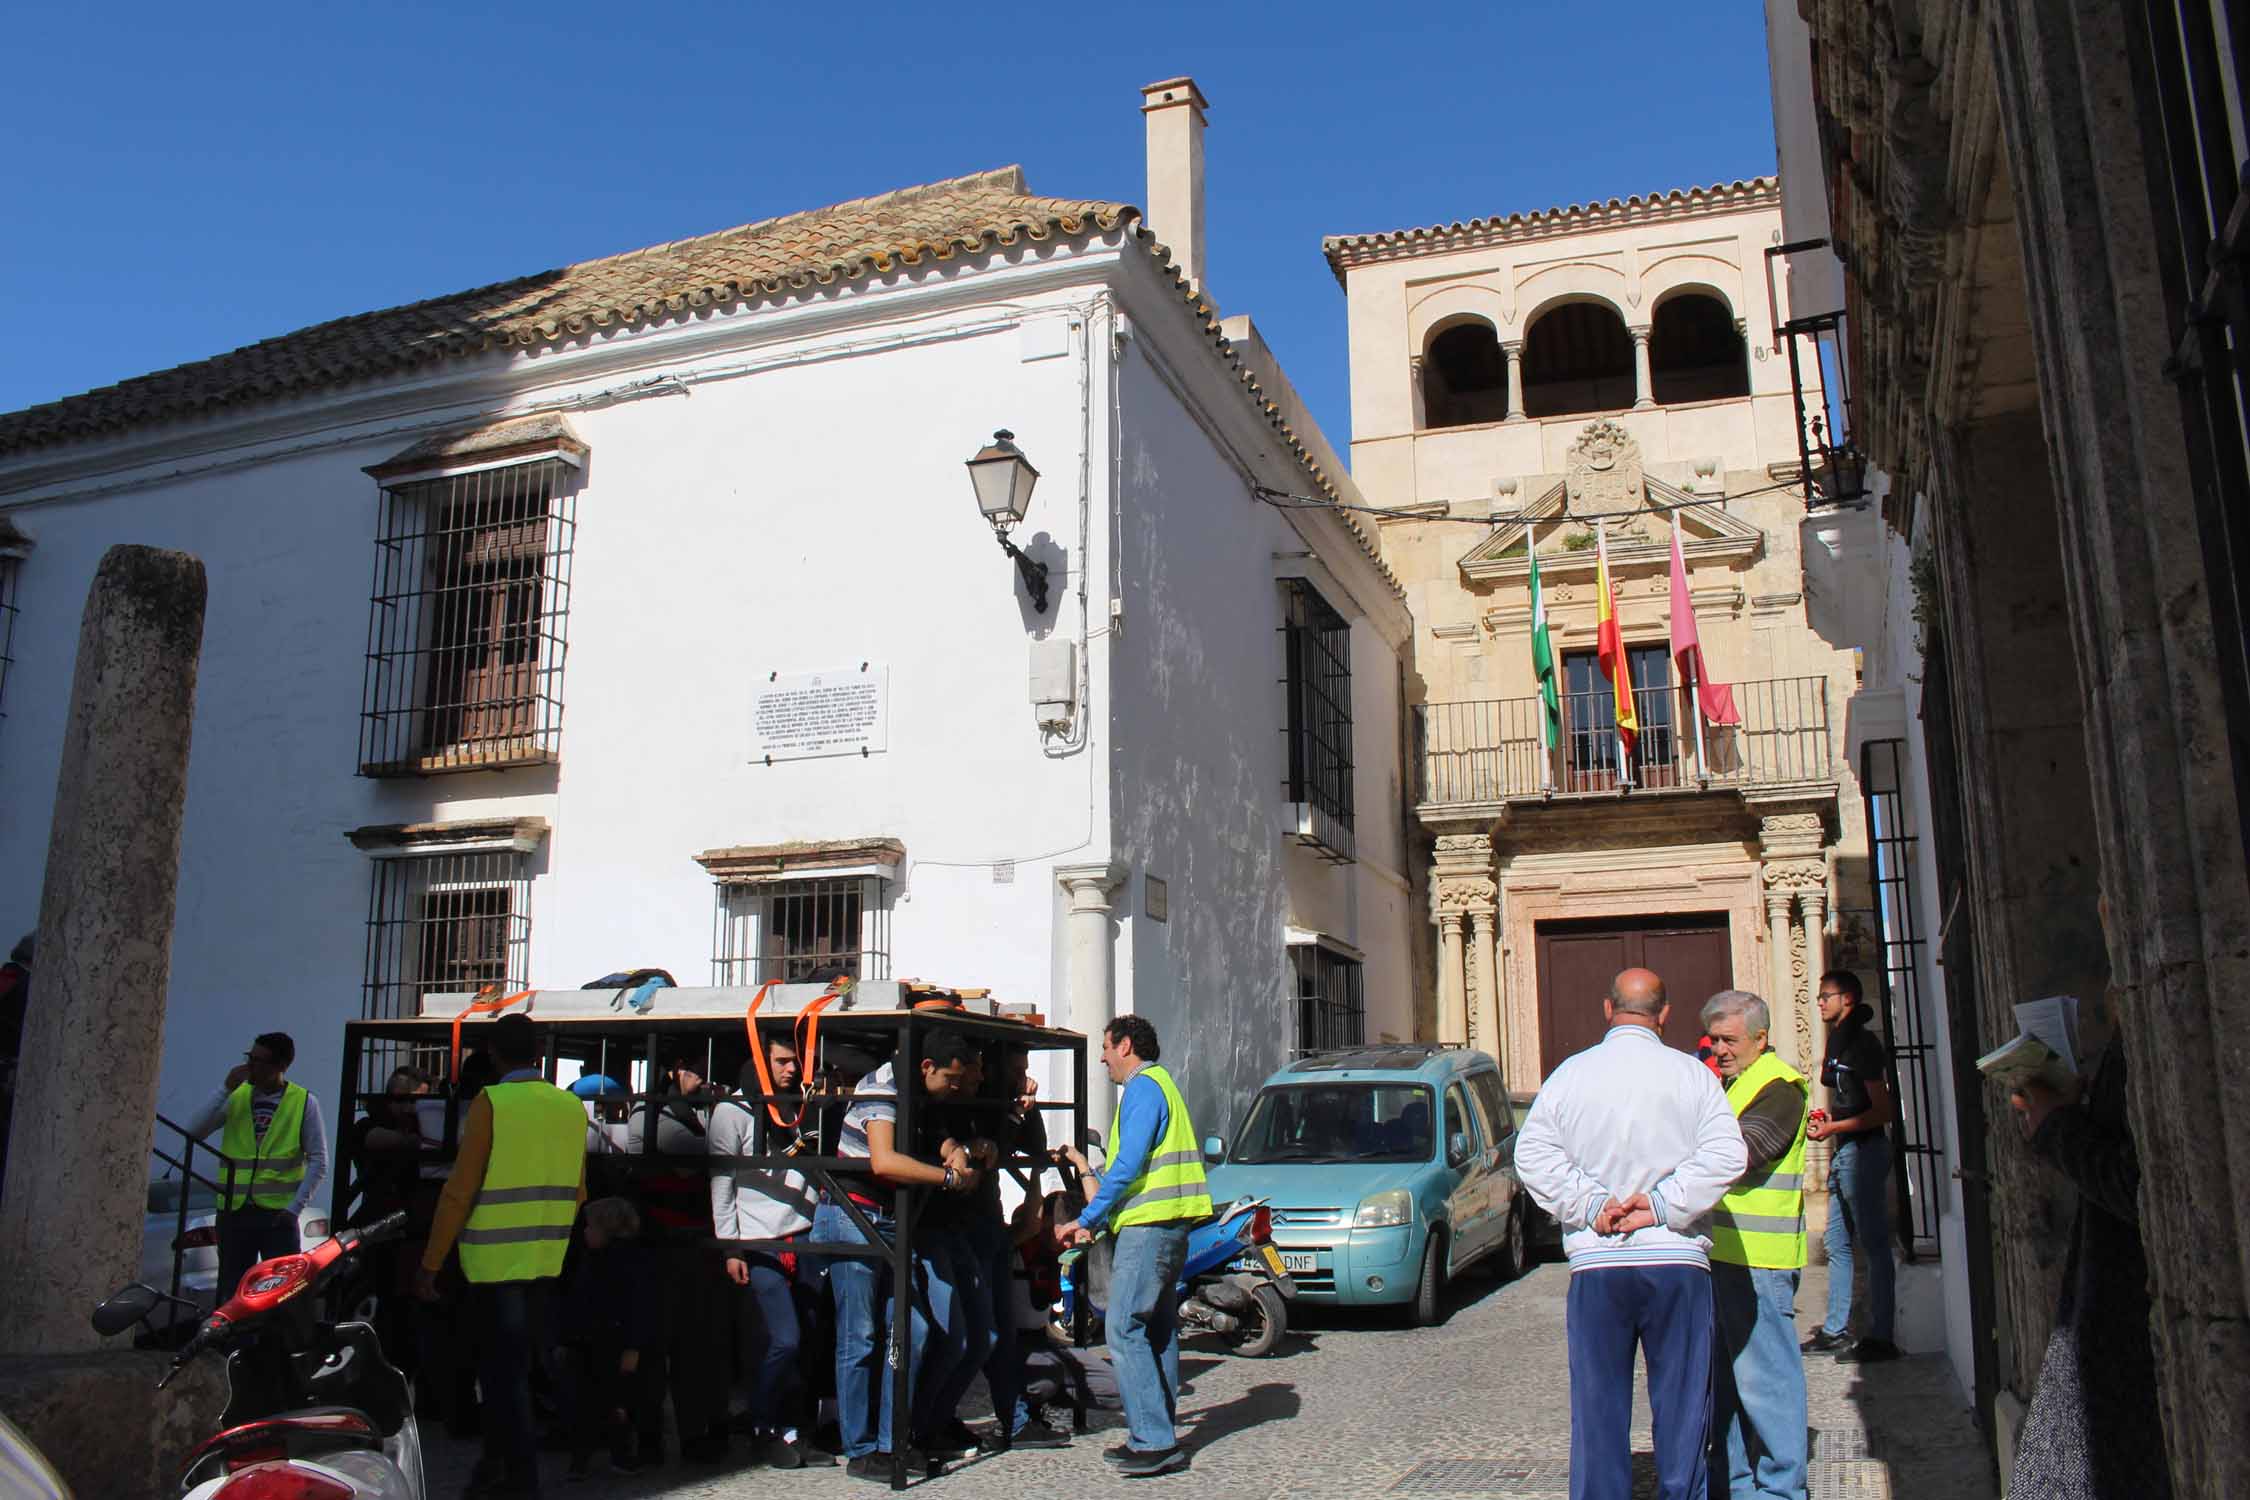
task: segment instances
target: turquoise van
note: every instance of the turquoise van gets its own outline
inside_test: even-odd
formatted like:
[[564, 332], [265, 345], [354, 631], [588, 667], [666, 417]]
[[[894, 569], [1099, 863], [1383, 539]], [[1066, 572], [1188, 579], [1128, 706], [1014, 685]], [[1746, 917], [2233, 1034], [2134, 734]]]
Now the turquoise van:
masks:
[[1272, 1240], [1304, 1301], [1349, 1306], [1406, 1305], [1416, 1325], [1435, 1323], [1445, 1282], [1473, 1265], [1504, 1279], [1518, 1274], [1525, 1263], [1531, 1206], [1514, 1173], [1515, 1115], [1495, 1061], [1483, 1052], [1430, 1044], [1380, 1044], [1307, 1056], [1279, 1070], [1262, 1085], [1233, 1140], [1213, 1136], [1204, 1142], [1214, 1200], [1263, 1197], [1271, 1204]]

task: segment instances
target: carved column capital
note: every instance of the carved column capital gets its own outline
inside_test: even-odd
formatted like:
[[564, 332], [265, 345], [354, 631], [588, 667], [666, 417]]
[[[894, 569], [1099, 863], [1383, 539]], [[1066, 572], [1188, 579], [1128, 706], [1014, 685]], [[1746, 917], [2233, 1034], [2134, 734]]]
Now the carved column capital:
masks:
[[1492, 879], [1484, 877], [1454, 877], [1439, 882], [1435, 904], [1441, 915], [1474, 913], [1488, 916], [1496, 909], [1497, 885]]
[[1460, 909], [1442, 911], [1438, 914], [1436, 920], [1444, 936], [1450, 941], [1458, 941], [1463, 933], [1466, 913]]
[[1777, 893], [1785, 896], [1813, 891], [1825, 893], [1826, 879], [1826, 863], [1816, 858], [1767, 862], [1761, 871], [1769, 900]]
[[1508, 359], [1514, 361], [1521, 358], [1525, 347], [1525, 341], [1521, 338], [1501, 340], [1500, 347]]
[[1126, 872], [1121, 864], [1111, 862], [1102, 864], [1071, 865], [1056, 867], [1055, 877], [1070, 897], [1070, 913], [1108, 913], [1111, 909], [1110, 894], [1123, 882]]
[[1769, 887], [1764, 892], [1764, 905], [1770, 920], [1777, 922], [1786, 922], [1790, 914], [1794, 894], [1789, 889]]
[[1651, 340], [1652, 332], [1651, 324], [1629, 325], [1628, 331], [1634, 344], [1643, 347], [1647, 346]]

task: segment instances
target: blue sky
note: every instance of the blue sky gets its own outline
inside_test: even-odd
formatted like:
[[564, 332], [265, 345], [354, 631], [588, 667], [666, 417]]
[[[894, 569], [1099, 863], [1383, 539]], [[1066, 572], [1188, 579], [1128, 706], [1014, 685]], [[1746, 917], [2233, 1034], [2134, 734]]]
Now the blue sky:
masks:
[[1755, 175], [1774, 168], [1761, 7], [1746, 0], [1381, 7], [1341, 4], [931, 7], [870, 0], [844, 7], [407, 4], [35, 7], [16, 15], [0, 128], [9, 177], [0, 266], [9, 317], [0, 353], [0, 412], [223, 351], [320, 321], [870, 193], [1016, 162], [1044, 195], [1143, 199], [1141, 84], [1191, 72], [1212, 102], [1207, 148], [1209, 286], [1226, 312], [1250, 312], [1339, 448], [1349, 436], [1342, 295], [1319, 253], [1322, 234], [1381, 230]]

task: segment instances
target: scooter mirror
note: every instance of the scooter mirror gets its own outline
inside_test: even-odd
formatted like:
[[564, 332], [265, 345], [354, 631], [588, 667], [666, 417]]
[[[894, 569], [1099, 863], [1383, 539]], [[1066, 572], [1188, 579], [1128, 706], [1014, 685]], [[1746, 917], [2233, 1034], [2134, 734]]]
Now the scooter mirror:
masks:
[[1203, 1154], [1207, 1160], [1217, 1161], [1223, 1159], [1225, 1152], [1225, 1141], [1221, 1136], [1213, 1135], [1205, 1138], [1202, 1144]]
[[92, 1315], [92, 1324], [96, 1331], [106, 1337], [122, 1333], [146, 1319], [161, 1299], [156, 1289], [134, 1282], [121, 1289], [98, 1305]]

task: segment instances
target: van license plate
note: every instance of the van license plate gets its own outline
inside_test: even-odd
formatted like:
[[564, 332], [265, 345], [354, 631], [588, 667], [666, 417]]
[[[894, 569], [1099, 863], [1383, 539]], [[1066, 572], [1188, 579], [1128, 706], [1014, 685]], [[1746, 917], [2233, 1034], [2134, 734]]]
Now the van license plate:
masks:
[[1317, 1255], [1313, 1252], [1277, 1252], [1266, 1246], [1266, 1252], [1272, 1261], [1279, 1262], [1274, 1269], [1291, 1273], [1313, 1273], [1317, 1268]]

